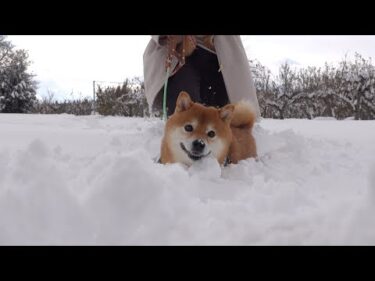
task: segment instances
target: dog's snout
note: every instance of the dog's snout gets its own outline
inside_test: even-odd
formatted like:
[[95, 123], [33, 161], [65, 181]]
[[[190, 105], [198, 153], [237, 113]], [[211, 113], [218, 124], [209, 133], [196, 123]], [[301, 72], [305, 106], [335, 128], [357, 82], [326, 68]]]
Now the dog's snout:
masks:
[[193, 140], [192, 147], [193, 145], [193, 150], [198, 152], [202, 152], [205, 147], [205, 143], [202, 139], [198, 139], [194, 141]]

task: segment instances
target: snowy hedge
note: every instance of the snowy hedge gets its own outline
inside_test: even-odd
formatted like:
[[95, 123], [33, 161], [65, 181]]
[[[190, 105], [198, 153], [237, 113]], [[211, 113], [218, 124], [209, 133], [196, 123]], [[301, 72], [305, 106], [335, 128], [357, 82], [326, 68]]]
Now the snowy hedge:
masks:
[[375, 119], [375, 68], [371, 61], [371, 59], [367, 60], [356, 54], [354, 63], [344, 59], [337, 67], [326, 64], [324, 68], [309, 67], [298, 70], [292, 70], [289, 64], [285, 64], [281, 65], [278, 76], [274, 77], [269, 70], [258, 62], [252, 62], [252, 71], [253, 73], [262, 116], [266, 118], [306, 118], [310, 119], [321, 116], [330, 117], [341, 119], [352, 117], [358, 120]]
[[126, 79], [122, 85], [117, 87], [107, 87], [103, 89], [100, 85], [96, 92], [97, 99], [96, 102], [96, 109], [99, 114], [104, 115], [134, 116], [142, 117], [148, 115], [148, 108], [147, 101], [145, 97], [144, 88], [144, 83], [138, 78], [131, 79], [133, 80]]
[[42, 114], [60, 114], [64, 113], [78, 115], [90, 115], [92, 112], [92, 100], [88, 98], [73, 99], [61, 101], [57, 101], [54, 96], [53, 92], [49, 92], [47, 96], [42, 98], [42, 100], [37, 100], [34, 105], [32, 112]]
[[[122, 85], [117, 87], [110, 86], [106, 87], [98, 86], [96, 89], [96, 96], [95, 111], [102, 115], [121, 116], [136, 116], [141, 117], [148, 116], [148, 108], [146, 99], [144, 93], [144, 86], [142, 81], [138, 78], [133, 78], [132, 80], [126, 79]], [[49, 92], [49, 94], [41, 100], [39, 100], [34, 104], [33, 113], [48, 114], [59, 114], [64, 113], [78, 115], [90, 115], [93, 111], [93, 102], [91, 98], [69, 99], [62, 101], [57, 101], [54, 96], [53, 92]]]

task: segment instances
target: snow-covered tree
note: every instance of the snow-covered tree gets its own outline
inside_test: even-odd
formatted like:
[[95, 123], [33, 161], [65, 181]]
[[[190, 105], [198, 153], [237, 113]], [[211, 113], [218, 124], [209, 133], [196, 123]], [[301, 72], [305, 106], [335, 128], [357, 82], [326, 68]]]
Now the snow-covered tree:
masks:
[[367, 60], [360, 55], [356, 54], [354, 63], [341, 63], [341, 77], [342, 81], [341, 86], [341, 95], [350, 103], [354, 110], [355, 119], [375, 119], [375, 68], [372, 64], [371, 59]]
[[273, 78], [271, 71], [267, 67], [262, 65], [258, 60], [254, 60], [250, 62], [249, 60], [251, 69], [258, 98], [261, 114], [265, 118], [278, 118], [280, 112], [279, 105], [276, 101], [275, 95], [277, 90], [277, 86]]
[[375, 66], [372, 64], [371, 59], [367, 60], [356, 54], [354, 62], [350, 61], [346, 58], [340, 62], [338, 66], [331, 66], [326, 64], [324, 68], [310, 67], [300, 69], [299, 71], [291, 69], [287, 63], [280, 66], [279, 75], [274, 78], [270, 72], [258, 62], [254, 64], [251, 69], [253, 74], [262, 116], [268, 118], [307, 118], [311, 119], [320, 116], [333, 117], [339, 119], [343, 119], [349, 117], [355, 117], [355, 119], [375, 119]]
[[14, 50], [14, 46], [8, 41], [7, 41], [5, 36], [0, 35], [0, 112], [7, 113], [25, 113], [30, 111], [36, 98], [36, 93], [37, 83], [33, 80], [34, 76], [26, 71], [30, 63], [28, 60], [28, 53], [24, 50]]

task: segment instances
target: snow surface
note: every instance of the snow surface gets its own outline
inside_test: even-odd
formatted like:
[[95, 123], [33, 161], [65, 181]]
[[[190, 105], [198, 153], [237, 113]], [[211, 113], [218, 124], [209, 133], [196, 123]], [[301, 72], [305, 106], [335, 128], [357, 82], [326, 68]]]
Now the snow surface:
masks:
[[255, 127], [254, 134], [258, 145], [259, 161], [251, 159], [223, 168], [210, 158], [187, 169], [180, 164], [164, 165], [155, 163], [163, 130], [163, 122], [155, 119], [92, 116], [0, 114], [0, 245], [7, 245], [155, 245], [320, 245], [375, 244], [375, 121], [333, 120], [263, 120]]

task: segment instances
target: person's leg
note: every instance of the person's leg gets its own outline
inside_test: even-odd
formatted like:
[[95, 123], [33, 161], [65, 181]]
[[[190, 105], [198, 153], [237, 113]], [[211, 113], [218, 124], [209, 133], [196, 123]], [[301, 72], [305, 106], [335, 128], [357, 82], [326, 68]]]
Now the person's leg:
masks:
[[187, 57], [185, 65], [180, 68], [174, 75], [169, 78], [168, 83], [167, 96], [167, 100], [168, 116], [174, 112], [178, 95], [182, 91], [186, 91], [194, 102], [200, 102], [200, 80], [201, 78], [197, 69], [196, 68], [196, 62], [198, 58], [196, 53], [194, 52], [191, 56]]
[[221, 107], [229, 103], [229, 100], [226, 89], [222, 74], [219, 70], [220, 66], [216, 55], [204, 49], [198, 48], [197, 51], [200, 55], [199, 65], [195, 66], [199, 69], [201, 79], [200, 88], [200, 94], [202, 103], [208, 106]]

